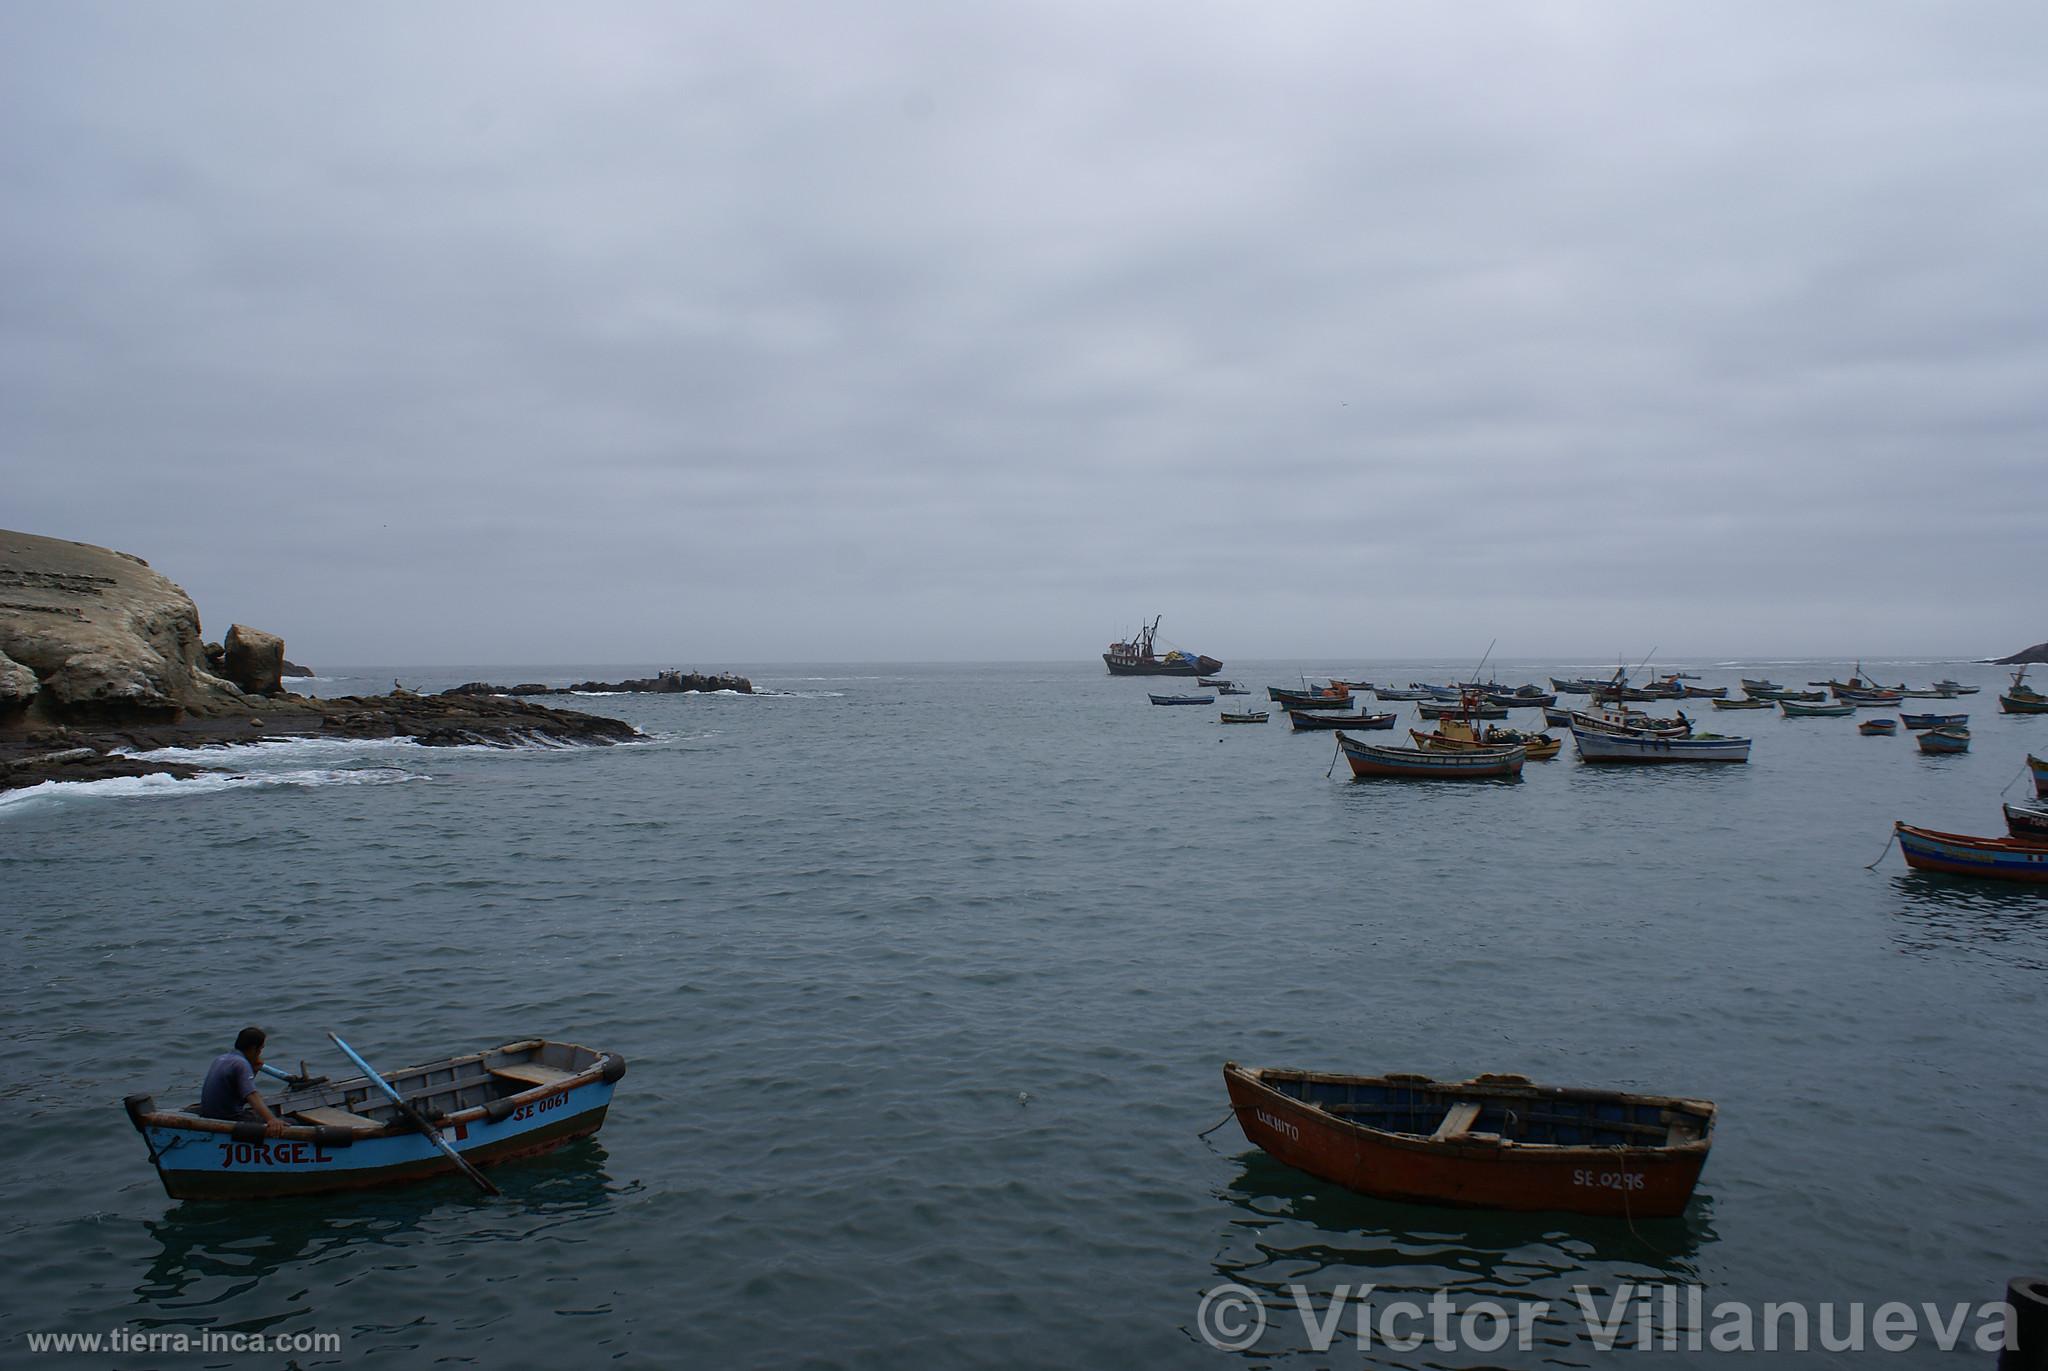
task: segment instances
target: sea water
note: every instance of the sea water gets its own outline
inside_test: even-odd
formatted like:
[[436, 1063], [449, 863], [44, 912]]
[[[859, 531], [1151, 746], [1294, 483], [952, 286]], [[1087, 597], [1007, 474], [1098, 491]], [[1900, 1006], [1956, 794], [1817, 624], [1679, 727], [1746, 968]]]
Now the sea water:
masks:
[[[230, 776], [58, 786], [0, 796], [0, 894], [6, 908], [3, 1220], [11, 1267], [0, 1332], [11, 1365], [33, 1332], [338, 1332], [340, 1351], [254, 1359], [102, 1354], [91, 1365], [1056, 1367], [1262, 1364], [1595, 1366], [1641, 1354], [1601, 1351], [1572, 1293], [1676, 1286], [1715, 1301], [1981, 1303], [2048, 1262], [2048, 1097], [2041, 1091], [2048, 892], [1912, 875], [1885, 848], [1894, 818], [1959, 832], [2002, 833], [1998, 804], [2029, 752], [2048, 755], [2048, 719], [1999, 716], [1993, 667], [1871, 662], [1880, 679], [1961, 676], [1986, 692], [1907, 708], [1972, 714], [1973, 751], [1939, 759], [1839, 721], [1683, 706], [1707, 727], [1756, 738], [1748, 766], [1592, 768], [1566, 751], [1513, 783], [1352, 782], [1327, 735], [1217, 723], [1219, 708], [1151, 708], [1158, 681], [1110, 679], [1095, 665], [754, 667], [761, 694], [551, 699], [632, 721], [649, 741], [615, 748], [508, 751], [302, 740], [218, 754]], [[270, 1060], [341, 1075], [326, 1028], [389, 1067], [537, 1035], [625, 1054], [630, 1069], [598, 1137], [496, 1172], [505, 1196], [485, 1200], [456, 1179], [381, 1192], [240, 1205], [167, 1200], [119, 1103], [139, 1091], [178, 1106], [246, 1021], [270, 1029]], [[1317, 1181], [1263, 1156], [1225, 1118], [1224, 1060], [1357, 1072], [1520, 1072], [1541, 1081], [1709, 1097], [1722, 1110], [1711, 1161], [1683, 1219], [1638, 1221], [1478, 1213], [1378, 1202]], [[1343, 1333], [1323, 1352], [1295, 1306], [1322, 1312], [1368, 1284], [1378, 1300], [1546, 1301], [1534, 1349], [1393, 1351]], [[649, 673], [637, 666], [359, 670], [307, 683], [322, 694]], [[1468, 665], [1340, 660], [1229, 667], [1252, 686], [1344, 675], [1448, 681]], [[1253, 1291], [1268, 1326], [1244, 1354], [1213, 1348], [1201, 1301], [1226, 1282]], [[1846, 663], [1693, 663], [1708, 684], [1846, 676]], [[1506, 665], [1505, 681], [1598, 671], [1570, 662]], [[1926, 1337], [1894, 1364], [1939, 1357]]]

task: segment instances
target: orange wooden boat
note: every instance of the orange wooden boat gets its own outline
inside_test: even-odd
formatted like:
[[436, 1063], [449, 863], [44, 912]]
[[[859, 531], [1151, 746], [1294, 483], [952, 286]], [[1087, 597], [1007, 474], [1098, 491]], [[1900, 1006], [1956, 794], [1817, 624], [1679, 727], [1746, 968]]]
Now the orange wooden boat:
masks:
[[1515, 1075], [1485, 1075], [1449, 1084], [1419, 1075], [1360, 1076], [1241, 1066], [1232, 1061], [1223, 1070], [1234, 1112], [1248, 1139], [1281, 1161], [1326, 1181], [1379, 1198], [1448, 1206], [1646, 1218], [1677, 1215], [1685, 1209], [1708, 1155], [1716, 1110], [1710, 1101], [1538, 1085]]

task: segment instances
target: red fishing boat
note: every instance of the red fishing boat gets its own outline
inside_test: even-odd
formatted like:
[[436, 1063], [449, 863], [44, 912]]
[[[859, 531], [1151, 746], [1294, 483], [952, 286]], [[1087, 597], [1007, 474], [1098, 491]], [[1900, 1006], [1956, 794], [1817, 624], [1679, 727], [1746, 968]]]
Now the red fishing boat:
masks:
[[1982, 837], [1941, 832], [1895, 822], [1895, 831], [1903, 858], [1909, 867], [1919, 870], [2037, 884], [2048, 883], [2048, 844], [2016, 837]]
[[1678, 1215], [1686, 1208], [1708, 1155], [1716, 1111], [1710, 1101], [1536, 1085], [1517, 1075], [1487, 1075], [1449, 1084], [1418, 1075], [1360, 1076], [1241, 1066], [1233, 1062], [1223, 1068], [1233, 1110], [1247, 1138], [1276, 1158], [1313, 1176], [1377, 1198], [1449, 1206], [1646, 1218]]

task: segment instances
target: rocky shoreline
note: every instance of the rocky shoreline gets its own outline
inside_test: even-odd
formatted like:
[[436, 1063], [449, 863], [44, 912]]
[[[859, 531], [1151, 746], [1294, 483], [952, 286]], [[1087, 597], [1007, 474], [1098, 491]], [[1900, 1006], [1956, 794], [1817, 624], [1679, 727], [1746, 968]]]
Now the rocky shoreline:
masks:
[[2006, 665], [2048, 664], [2048, 642], [2043, 642], [2032, 646], [2005, 658], [1993, 659], [1993, 664]]
[[0, 529], [0, 792], [56, 781], [81, 781], [158, 774], [187, 779], [217, 767], [131, 755], [169, 748], [213, 748], [292, 738], [406, 738], [426, 746], [609, 745], [643, 736], [623, 721], [490, 693], [312, 698], [286, 692], [283, 638], [235, 624], [218, 644], [203, 641], [197, 609], [184, 591], [129, 553]]

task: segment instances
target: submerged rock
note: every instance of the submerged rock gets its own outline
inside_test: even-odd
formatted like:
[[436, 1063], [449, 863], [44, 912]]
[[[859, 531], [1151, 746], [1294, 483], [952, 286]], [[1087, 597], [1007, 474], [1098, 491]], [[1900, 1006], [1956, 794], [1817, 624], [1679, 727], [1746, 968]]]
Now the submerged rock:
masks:
[[671, 669], [648, 678], [638, 678], [615, 682], [584, 681], [565, 687], [550, 687], [537, 683], [524, 683], [507, 688], [485, 682], [471, 682], [442, 691], [443, 696], [523, 696], [549, 694], [606, 693], [703, 693], [722, 691], [751, 694], [754, 690], [748, 678], [728, 673], [713, 675]]

